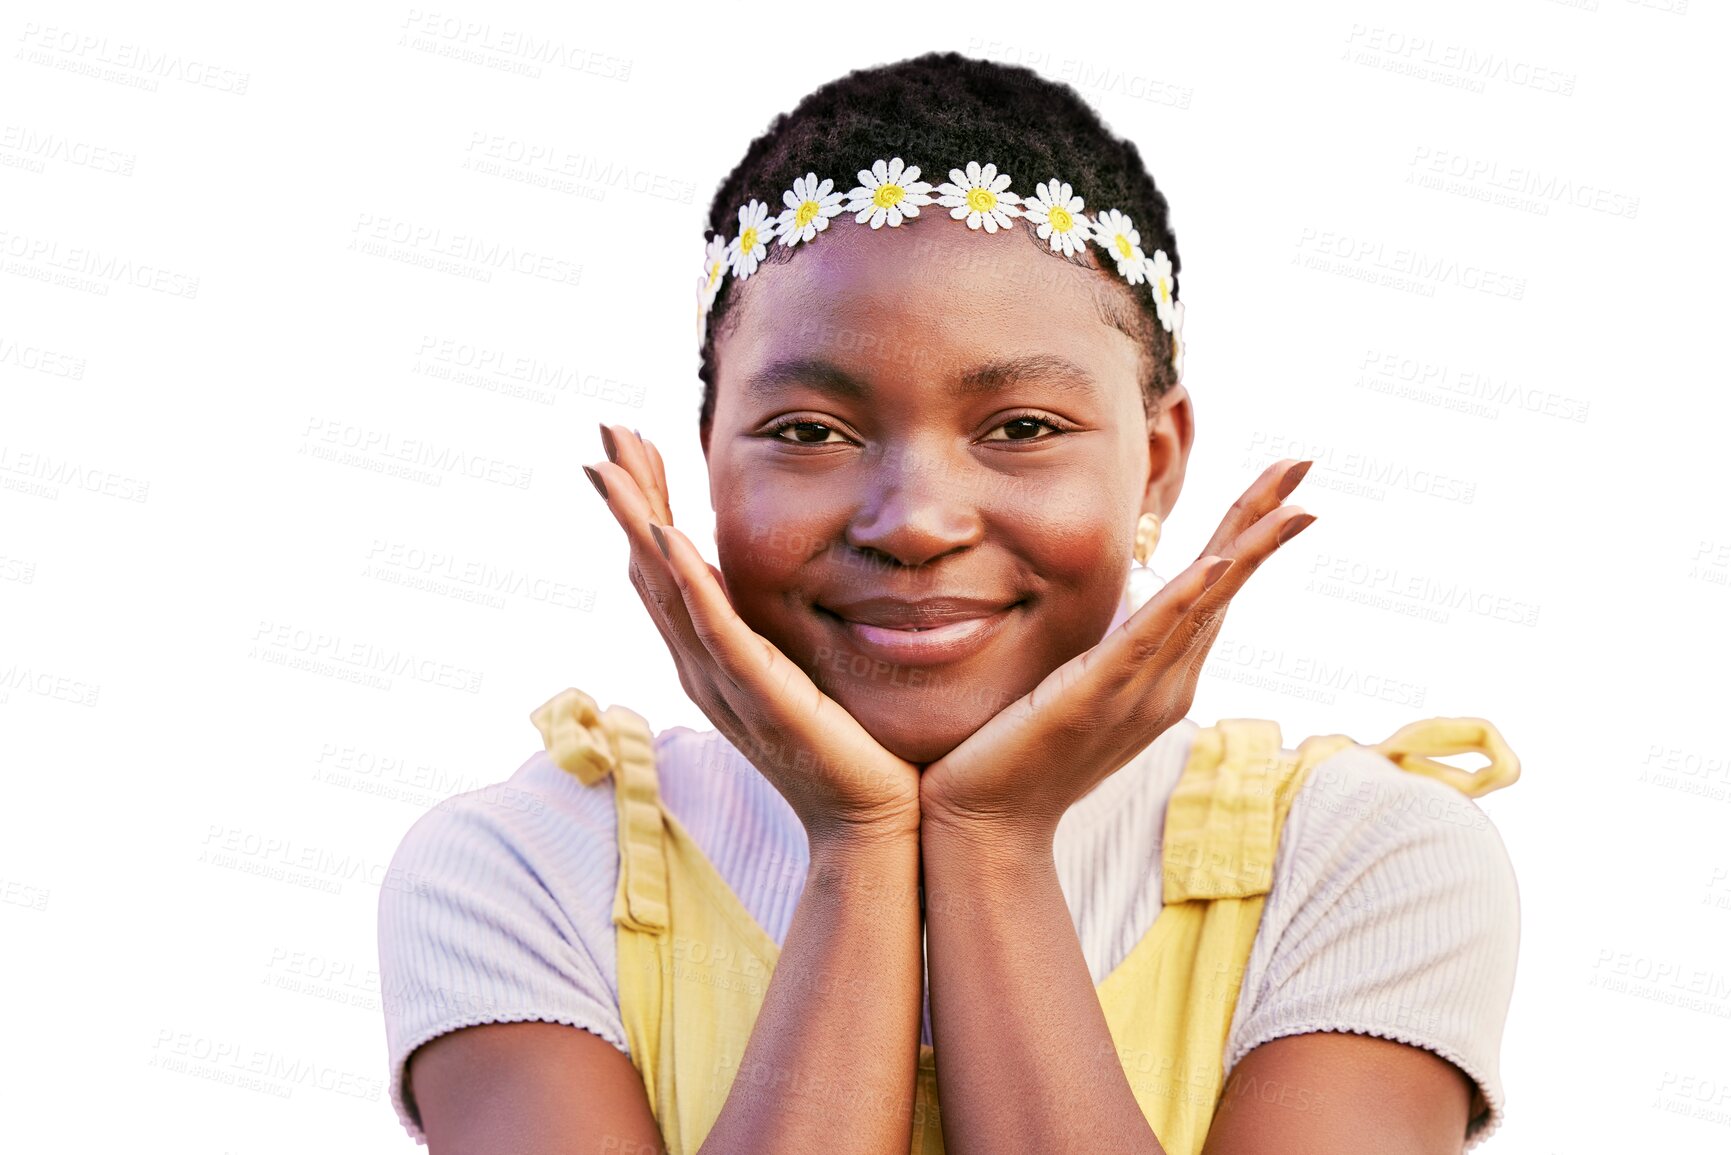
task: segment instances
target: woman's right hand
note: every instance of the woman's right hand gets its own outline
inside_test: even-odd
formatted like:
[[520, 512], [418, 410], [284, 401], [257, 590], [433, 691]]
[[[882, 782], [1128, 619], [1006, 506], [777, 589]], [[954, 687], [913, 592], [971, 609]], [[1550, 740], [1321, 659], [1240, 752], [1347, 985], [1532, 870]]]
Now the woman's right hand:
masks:
[[602, 438], [609, 460], [584, 469], [628, 537], [631, 553], [629, 576], [670, 650], [685, 691], [726, 738], [779, 790], [814, 841], [835, 837], [915, 834], [919, 826], [919, 768], [882, 747], [844, 707], [823, 693], [797, 665], [736, 615], [720, 573], [673, 524], [663, 465], [658, 450], [627, 428], [602, 424]]

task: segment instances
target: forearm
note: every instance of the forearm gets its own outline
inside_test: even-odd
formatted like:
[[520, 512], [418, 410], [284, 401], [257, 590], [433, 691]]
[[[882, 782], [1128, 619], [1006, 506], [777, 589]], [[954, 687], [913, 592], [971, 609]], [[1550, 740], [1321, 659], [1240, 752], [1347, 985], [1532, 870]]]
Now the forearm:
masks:
[[1093, 1150], [1163, 1154], [1125, 1076], [1059, 884], [1050, 838], [1004, 839], [941, 822], [926, 821], [921, 843], [926, 893], [926, 957], [945, 1146], [950, 1155], [1017, 1150]]
[[795, 1151], [905, 1153], [910, 1147], [911, 1110], [920, 1032], [921, 930], [917, 896], [919, 853], [917, 830], [889, 836], [815, 841], [805, 886], [728, 1098], [701, 1148], [701, 1153]]

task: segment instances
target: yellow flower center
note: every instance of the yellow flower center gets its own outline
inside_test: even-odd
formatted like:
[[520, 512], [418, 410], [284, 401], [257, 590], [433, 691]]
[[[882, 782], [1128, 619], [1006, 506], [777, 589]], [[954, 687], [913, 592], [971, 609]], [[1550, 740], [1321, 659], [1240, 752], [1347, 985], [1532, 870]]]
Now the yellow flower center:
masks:
[[966, 194], [966, 205], [971, 211], [979, 213], [989, 213], [995, 208], [997, 201], [996, 195], [988, 189], [975, 187]]
[[873, 195], [872, 202], [876, 207], [887, 209], [896, 205], [905, 197], [905, 189], [899, 185], [885, 184], [878, 187]]
[[1132, 258], [1133, 253], [1133, 249], [1126, 237], [1122, 234], [1117, 234], [1114, 239], [1114, 245], [1121, 259], [1128, 260]]
[[1069, 232], [1074, 226], [1074, 218], [1068, 210], [1060, 206], [1052, 206], [1048, 212], [1048, 219], [1053, 228], [1060, 232]]
[[749, 253], [756, 247], [758, 240], [758, 230], [754, 227], [747, 227], [742, 232], [740, 238], [740, 246], [741, 252]]
[[713, 287], [719, 276], [723, 265], [720, 261], [711, 264], [708, 277], [708, 287]]
[[814, 200], [805, 200], [798, 208], [794, 221], [796, 228], [803, 228], [816, 216], [820, 210], [820, 204]]
[[1168, 286], [1168, 281], [1162, 277], [1157, 283], [1157, 289], [1162, 303], [1170, 303], [1171, 299]]

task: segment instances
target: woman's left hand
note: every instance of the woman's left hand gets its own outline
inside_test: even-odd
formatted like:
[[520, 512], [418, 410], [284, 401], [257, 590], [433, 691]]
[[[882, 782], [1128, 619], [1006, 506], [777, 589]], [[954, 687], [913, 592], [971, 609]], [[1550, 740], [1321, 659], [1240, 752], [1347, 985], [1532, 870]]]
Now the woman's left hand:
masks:
[[1310, 462], [1275, 462], [1233, 505], [1201, 556], [1098, 644], [1053, 671], [1028, 694], [1011, 704], [921, 774], [921, 824], [990, 838], [1049, 839], [1071, 805], [1186, 715], [1193, 700], [1199, 675], [1233, 596], [1274, 549], [1316, 519], [1298, 507], [1280, 505], [1302, 478]]

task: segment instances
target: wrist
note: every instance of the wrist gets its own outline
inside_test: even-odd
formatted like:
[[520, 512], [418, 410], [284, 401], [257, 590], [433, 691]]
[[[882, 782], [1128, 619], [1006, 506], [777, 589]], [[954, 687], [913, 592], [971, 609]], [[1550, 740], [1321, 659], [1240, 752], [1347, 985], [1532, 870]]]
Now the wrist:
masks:
[[891, 850], [910, 843], [917, 846], [920, 828], [920, 814], [916, 798], [906, 803], [881, 807], [870, 816], [854, 814], [840, 816], [832, 812], [817, 816], [800, 816], [813, 858], [822, 853], [838, 856], [872, 854], [885, 849]]
[[923, 858], [954, 855], [965, 862], [984, 867], [1020, 868], [1050, 866], [1054, 860], [1055, 825], [1026, 819], [1009, 820], [962, 813], [936, 806], [925, 809], [921, 817], [920, 843]]
[[919, 838], [917, 825], [906, 827], [899, 825], [863, 827], [849, 826], [808, 833], [810, 857], [804, 885], [807, 894], [852, 902], [864, 902], [879, 908], [892, 908], [916, 901], [919, 866]]
[[892, 865], [910, 854], [917, 860], [920, 833], [917, 815], [868, 823], [849, 821], [807, 826], [807, 836], [810, 859], [813, 868], [822, 863], [836, 870], [853, 868], [879, 868]]
[[981, 934], [996, 934], [999, 928], [1020, 921], [1044, 887], [1058, 885], [1052, 840], [1026, 828], [981, 821], [976, 817], [945, 814], [929, 813], [923, 825], [920, 843], [924, 912], [928, 925], [939, 918], [951, 926], [968, 925]]

